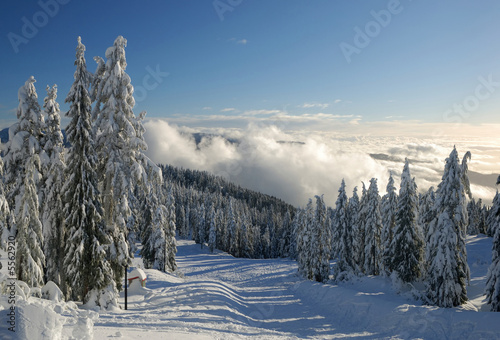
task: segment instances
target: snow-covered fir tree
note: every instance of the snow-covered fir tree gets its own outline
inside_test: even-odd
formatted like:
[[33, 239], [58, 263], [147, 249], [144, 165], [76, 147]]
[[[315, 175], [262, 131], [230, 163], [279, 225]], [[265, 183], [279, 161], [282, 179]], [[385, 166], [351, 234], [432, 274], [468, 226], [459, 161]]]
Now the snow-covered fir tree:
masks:
[[217, 228], [216, 225], [216, 213], [214, 207], [212, 206], [210, 211], [209, 214], [209, 231], [208, 246], [211, 253], [213, 253], [215, 249], [216, 245], [217, 236], [216, 233]]
[[[10, 208], [17, 211], [18, 207], [17, 202], [20, 198], [20, 193], [21, 189], [24, 185], [25, 166], [29, 163], [28, 160], [36, 153], [40, 158], [44, 159], [44, 153], [41, 146], [41, 141], [43, 137], [44, 121], [34, 84], [36, 81], [32, 75], [19, 90], [18, 95], [19, 104], [17, 110], [17, 114], [18, 122], [11, 126], [9, 130], [9, 141], [6, 147], [4, 159], [5, 165], [5, 181], [7, 198]], [[36, 192], [38, 192], [41, 177], [38, 170], [34, 173], [35, 186]]]
[[470, 189], [467, 177], [467, 161], [470, 157], [470, 152], [466, 153], [460, 165], [457, 151], [455, 147], [446, 161], [444, 174], [436, 192], [436, 199], [434, 208], [436, 216], [431, 222], [429, 226], [427, 246], [427, 265], [426, 286], [427, 298], [429, 303], [437, 306], [446, 307], [458, 306], [467, 300], [467, 292], [466, 287], [469, 276], [469, 271], [465, 246], [466, 229], [467, 225], [466, 194], [470, 194]]
[[84, 55], [85, 48], [79, 37], [76, 52], [76, 70], [74, 76], [75, 80], [65, 100], [71, 105], [67, 115], [71, 120], [66, 130], [68, 140], [71, 145], [68, 155], [66, 172], [67, 180], [63, 188], [65, 205], [64, 210], [66, 227], [64, 269], [68, 286], [66, 295], [90, 305], [97, 305], [103, 308], [117, 304], [117, 293], [110, 264], [107, 260], [104, 248], [110, 241], [102, 223], [102, 212], [97, 185], [97, 175], [93, 167], [97, 162], [91, 123], [91, 103], [88, 91], [90, 80], [90, 75], [87, 70]]
[[397, 206], [396, 221], [393, 239], [390, 245], [390, 253], [392, 258], [391, 265], [392, 269], [403, 282], [413, 282], [422, 276], [423, 266], [422, 266], [424, 254], [424, 241], [421, 229], [418, 223], [418, 204], [417, 187], [413, 178], [411, 178], [408, 159], [406, 159], [403, 171], [401, 175], [401, 181], [399, 195], [397, 201]]
[[370, 185], [364, 201], [365, 208], [365, 212], [364, 216], [365, 220], [364, 264], [364, 272], [368, 275], [379, 275], [381, 271], [381, 263], [382, 255], [381, 242], [380, 238], [382, 229], [382, 221], [380, 211], [380, 198], [377, 185], [377, 179], [373, 178], [370, 181]]
[[40, 160], [37, 154], [33, 154], [27, 161], [22, 176], [24, 183], [20, 190], [16, 208], [17, 233], [16, 237], [17, 241], [17, 248], [15, 260], [16, 265], [15, 270], [17, 279], [25, 282], [31, 287], [41, 287], [44, 283], [43, 269], [45, 264], [45, 257], [43, 251], [43, 229], [42, 224], [39, 218], [39, 211], [38, 196], [35, 181], [35, 177], [40, 168]]
[[176, 236], [176, 227], [175, 223], [176, 219], [175, 212], [175, 200], [172, 191], [172, 187], [169, 187], [168, 190], [166, 203], [167, 213], [168, 213], [166, 231], [165, 236], [166, 234], [166, 266], [168, 271], [173, 272], [177, 269], [177, 266], [175, 258], [177, 251], [175, 236]]
[[314, 211], [312, 199], [309, 199], [308, 203], [305, 209], [300, 212], [299, 230], [297, 238], [297, 250], [298, 254], [297, 258], [298, 264], [298, 270], [300, 275], [310, 280], [314, 280], [314, 275], [312, 266], [311, 262], [312, 256], [311, 252], [312, 244], [312, 227], [315, 222]]
[[162, 271], [166, 271], [167, 246], [166, 233], [167, 226], [168, 220], [168, 212], [166, 207], [161, 203], [157, 208], [154, 215], [152, 227], [152, 232], [151, 237], [149, 240], [150, 244], [149, 248], [154, 250], [154, 260], [152, 268]]
[[352, 234], [353, 230], [350, 223], [350, 217], [349, 213], [348, 200], [345, 189], [345, 182], [343, 178], [340, 186], [337, 200], [335, 212], [332, 223], [333, 235], [333, 252], [337, 260], [334, 270], [334, 277], [338, 280], [348, 279], [350, 275], [356, 272], [355, 268], [356, 264], [352, 255], [353, 253], [353, 238], [356, 236]]
[[202, 250], [206, 239], [206, 234], [205, 232], [206, 228], [205, 223], [206, 225], [205, 216], [205, 205], [202, 203], [200, 207], [197, 210], [197, 226], [198, 234], [197, 232], [198, 238], [199, 239], [195, 241], [200, 244]]
[[364, 253], [364, 248], [361, 246], [365, 243], [361, 235], [362, 222], [360, 219], [360, 202], [359, 197], [357, 193], [357, 186], [353, 190], [353, 195], [349, 200], [348, 207], [349, 225], [352, 230], [353, 239], [352, 240], [352, 257], [355, 265], [356, 273], [357, 274], [361, 272], [362, 262], [361, 264], [362, 253]]
[[386, 274], [390, 274], [393, 270], [392, 265], [392, 261], [393, 255], [391, 251], [391, 243], [393, 239], [393, 235], [396, 222], [396, 214], [398, 198], [396, 193], [396, 189], [394, 185], [394, 180], [391, 172], [386, 189], [387, 194], [383, 196], [381, 202], [381, 212], [383, 228], [381, 235], [381, 239], [383, 252], [382, 259], [382, 263]]
[[482, 222], [483, 217], [482, 206], [482, 200], [480, 199], [476, 202], [475, 198], [472, 198], [467, 205], [468, 220], [467, 233], [469, 235], [476, 235], [480, 233]]
[[9, 205], [5, 194], [4, 181], [4, 165], [2, 157], [0, 155], [0, 249], [5, 249], [6, 247], [8, 237], [13, 227], [15, 223], [14, 214], [11, 213]]
[[330, 266], [329, 262], [330, 260], [332, 243], [331, 228], [331, 222], [328, 216], [326, 207], [322, 196], [316, 196], [316, 203], [315, 220], [312, 227], [312, 233], [311, 248], [312, 258], [311, 263], [313, 267], [314, 280], [320, 282], [324, 282], [328, 281], [330, 272]]
[[498, 191], [497, 191], [493, 199], [491, 208], [488, 212], [486, 219], [486, 223], [487, 235], [490, 237], [494, 237], [496, 231], [499, 227], [499, 221], [497, 217], [497, 212], [500, 211], [500, 195]]
[[331, 227], [325, 204], [322, 196], [316, 196], [316, 208], [310, 198], [304, 211], [296, 212], [300, 216], [298, 221], [297, 248], [297, 252], [298, 268], [300, 275], [310, 280], [314, 280], [320, 282], [325, 282], [329, 279], [330, 267], [329, 262], [331, 254]]
[[124, 273], [124, 266], [130, 264], [131, 258], [128, 241], [128, 231], [127, 224], [131, 215], [130, 201], [135, 183], [143, 183], [145, 187], [148, 180], [147, 171], [148, 166], [154, 166], [144, 155], [147, 146], [143, 138], [144, 129], [141, 122], [144, 114], [138, 119], [133, 112], [134, 101], [132, 81], [125, 71], [127, 66], [125, 55], [126, 39], [119, 35], [111, 47], [106, 50], [106, 66], [102, 70], [102, 61], [98, 58], [98, 69], [94, 78], [92, 92], [95, 98], [93, 116], [96, 139], [96, 151], [99, 158], [98, 172], [103, 200], [104, 221], [112, 241], [108, 249], [108, 255], [113, 269], [116, 285], [121, 289]]
[[426, 193], [420, 195], [419, 201], [418, 220], [418, 224], [423, 227], [423, 233], [425, 240], [428, 240], [428, 228], [430, 223], [435, 217], [435, 212], [434, 208], [435, 200], [435, 194], [434, 187], [431, 186]]
[[368, 209], [368, 203], [367, 205], [368, 197], [368, 191], [364, 182], [362, 182], [362, 192], [361, 197], [359, 200], [359, 207], [357, 219], [359, 221], [358, 226], [356, 239], [356, 244], [359, 251], [357, 254], [360, 271], [365, 274], [365, 262], [366, 248], [365, 250], [366, 242], [366, 221]]
[[43, 233], [45, 242], [44, 247], [44, 252], [46, 259], [46, 281], [52, 281], [61, 287], [65, 282], [63, 276], [64, 244], [65, 231], [64, 224], [65, 217], [63, 212], [62, 189], [65, 178], [65, 161], [63, 141], [63, 137], [60, 126], [60, 112], [59, 105], [56, 100], [57, 96], [57, 85], [52, 87], [47, 86], [47, 96], [44, 100], [44, 109], [46, 116], [46, 123], [44, 148], [47, 161], [45, 165], [43, 188], [42, 186], [43, 197], [41, 213], [43, 228]]
[[[492, 261], [490, 266], [488, 270], [486, 284], [485, 292], [488, 303], [491, 304], [491, 310], [495, 312], [500, 312], [500, 228], [497, 227], [495, 230], [492, 249]], [[500, 219], [500, 209], [496, 206], [490, 214], [496, 217], [497, 223]]]

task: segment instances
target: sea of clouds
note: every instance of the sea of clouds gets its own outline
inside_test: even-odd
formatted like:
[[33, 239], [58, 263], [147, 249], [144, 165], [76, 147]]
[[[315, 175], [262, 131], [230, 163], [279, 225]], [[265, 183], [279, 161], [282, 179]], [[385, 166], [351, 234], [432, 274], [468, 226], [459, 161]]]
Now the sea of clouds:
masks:
[[496, 190], [493, 174], [500, 172], [500, 143], [488, 137], [454, 137], [434, 136], [427, 138], [407, 136], [403, 134], [376, 135], [357, 130], [350, 134], [334, 131], [290, 130], [274, 124], [251, 123], [245, 128], [195, 128], [177, 125], [160, 119], [150, 119], [145, 122], [146, 132], [145, 137], [149, 146], [148, 155], [153, 161], [191, 169], [206, 170], [245, 187], [278, 197], [297, 206], [305, 206], [309, 197], [324, 194], [327, 205], [334, 206], [341, 180], [345, 179], [349, 197], [356, 185], [360, 192], [363, 181], [367, 186], [371, 178], [377, 178], [380, 195], [384, 195], [389, 175], [393, 174], [397, 187], [406, 156], [410, 161], [410, 169], [422, 193], [432, 186], [437, 187], [441, 179], [445, 160], [455, 145], [461, 157], [468, 150], [473, 154], [468, 168], [473, 172], [492, 175], [471, 177], [473, 195], [490, 204]]

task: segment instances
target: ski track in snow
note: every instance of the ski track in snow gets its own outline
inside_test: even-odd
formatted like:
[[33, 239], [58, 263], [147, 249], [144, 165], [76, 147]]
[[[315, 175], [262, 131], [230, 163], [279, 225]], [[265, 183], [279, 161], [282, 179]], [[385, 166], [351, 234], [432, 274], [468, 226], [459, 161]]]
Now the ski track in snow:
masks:
[[[389, 278], [377, 277], [365, 277], [353, 282], [338, 284], [322, 284], [304, 280], [297, 275], [297, 263], [288, 259], [257, 260], [253, 259], [237, 259], [220, 251], [210, 255], [207, 248], [202, 249], [191, 241], [179, 240], [177, 258], [179, 270], [185, 276], [181, 278], [153, 270], [145, 270], [148, 277], [146, 289], [131, 289], [129, 296], [129, 309], [101, 314], [94, 327], [94, 339], [116, 338], [129, 339], [331, 339], [348, 337], [358, 339], [500, 339], [500, 313], [484, 313], [471, 310], [486, 310], [483, 293], [486, 273], [491, 256], [491, 239], [481, 236], [469, 237], [468, 250], [472, 277], [471, 284], [468, 288], [470, 302], [459, 308], [445, 309], [424, 305], [405, 294], [399, 295], [394, 292]], [[136, 265], [140, 266], [140, 259], [136, 259]]]

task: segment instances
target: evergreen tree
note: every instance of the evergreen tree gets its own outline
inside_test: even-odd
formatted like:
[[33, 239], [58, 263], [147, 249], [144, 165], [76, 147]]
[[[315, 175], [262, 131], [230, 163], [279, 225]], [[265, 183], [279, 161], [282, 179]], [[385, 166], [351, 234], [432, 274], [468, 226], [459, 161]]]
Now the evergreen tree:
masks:
[[279, 256], [281, 257], [285, 257], [285, 258], [290, 256], [290, 243], [292, 235], [291, 224], [291, 219], [290, 212], [287, 210], [284, 217], [282, 225], [282, 234], [280, 238], [279, 239]]
[[429, 238], [428, 231], [430, 222], [435, 218], [435, 212], [434, 208], [435, 200], [435, 196], [434, 187], [430, 187], [427, 192], [420, 197], [419, 202], [418, 220], [418, 224], [423, 227], [423, 232], [426, 242]]
[[17, 205], [18, 209], [16, 209], [17, 233], [16, 239], [18, 240], [15, 260], [16, 264], [15, 269], [17, 279], [25, 282], [31, 287], [40, 287], [44, 285], [43, 270], [45, 263], [45, 259], [42, 248], [43, 246], [43, 230], [39, 217], [39, 210], [38, 197], [35, 182], [35, 177], [40, 167], [40, 161], [37, 154], [33, 154], [24, 168], [25, 172], [23, 177], [24, 183], [20, 190], [20, 196]]
[[47, 96], [44, 100], [44, 106], [46, 117], [46, 130], [44, 148], [47, 160], [45, 172], [45, 180], [43, 184], [42, 219], [44, 240], [45, 238], [44, 251], [46, 262], [46, 280], [54, 282], [59, 286], [63, 285], [65, 280], [61, 277], [64, 257], [64, 240], [65, 234], [62, 195], [62, 189], [65, 177], [65, 161], [64, 154], [63, 137], [60, 126], [60, 114], [59, 105], [56, 101], [57, 95], [57, 88], [55, 85], [51, 88], [47, 86]]
[[499, 212], [500, 210], [500, 195], [498, 191], [497, 191], [493, 199], [491, 208], [490, 209], [487, 215], [486, 219], [487, 231], [487, 235], [490, 237], [494, 237], [495, 233], [499, 226], [499, 221], [497, 217], [498, 210]]
[[424, 253], [424, 241], [420, 226], [418, 224], [418, 216], [417, 187], [413, 178], [411, 178], [408, 159], [406, 159], [403, 171], [401, 177], [401, 184], [397, 204], [396, 225], [393, 239], [390, 245], [390, 254], [392, 258], [391, 267], [403, 282], [413, 282], [422, 276], [422, 265]]
[[467, 233], [469, 235], [476, 235], [480, 233], [480, 229], [482, 216], [482, 204], [480, 200], [477, 203], [473, 197], [467, 205], [468, 220]]
[[196, 243], [200, 243], [202, 250], [204, 245], [206, 236], [205, 233], [205, 207], [202, 203], [197, 212], [197, 226], [199, 239]]
[[333, 243], [334, 253], [337, 259], [334, 273], [336, 280], [342, 280], [348, 278], [350, 274], [354, 273], [356, 265], [353, 256], [353, 238], [356, 236], [352, 234], [352, 228], [350, 224], [350, 220], [348, 203], [348, 199], [345, 190], [345, 183], [342, 179], [341, 185], [338, 191], [339, 193], [336, 203], [336, 208], [332, 223], [333, 235]]
[[313, 268], [314, 280], [320, 282], [325, 282], [329, 280], [330, 267], [329, 260], [330, 262], [331, 248], [332, 243], [330, 229], [331, 231], [331, 223], [327, 214], [327, 210], [322, 196], [316, 196], [316, 205], [315, 220], [312, 227], [312, 232], [311, 249], [312, 257], [311, 261]]
[[160, 204], [157, 208], [153, 220], [152, 235], [149, 241], [151, 243], [149, 247], [150, 249], [154, 249], [154, 260], [152, 268], [165, 272], [166, 270], [167, 247], [166, 232], [167, 227], [166, 225], [168, 221], [167, 219], [168, 213], [167, 209], [164, 205]]
[[167, 220], [166, 233], [166, 247], [167, 245], [166, 254], [166, 267], [170, 272], [174, 272], [177, 268], [175, 257], [177, 250], [175, 237], [176, 233], [176, 227], [175, 223], [176, 219], [175, 212], [175, 202], [171, 186], [168, 191], [166, 205], [168, 216]]
[[396, 213], [398, 201], [398, 197], [396, 193], [396, 189], [394, 185], [394, 180], [391, 173], [386, 189], [387, 194], [382, 197], [381, 206], [381, 212], [383, 228], [382, 230], [381, 239], [383, 252], [382, 261], [386, 274], [390, 274], [393, 270], [392, 265], [392, 260], [394, 256], [391, 251], [391, 244], [396, 222]]
[[458, 306], [467, 300], [466, 284], [469, 277], [469, 269], [467, 263], [467, 257], [465, 245], [465, 234], [467, 223], [467, 216], [465, 200], [465, 195], [471, 193], [467, 176], [467, 161], [470, 157], [469, 151], [465, 155], [461, 166], [455, 147], [447, 159], [443, 176], [436, 193], [436, 199], [434, 208], [436, 216], [430, 224], [428, 234], [430, 238], [428, 242], [427, 275], [426, 289], [429, 303], [444, 307]]
[[352, 255], [353, 261], [355, 266], [356, 274], [361, 271], [362, 264], [361, 259], [365, 258], [360, 254], [364, 253], [364, 247], [363, 249], [364, 240], [361, 236], [362, 221], [360, 219], [360, 201], [357, 192], [357, 186], [353, 190], [353, 194], [349, 201], [348, 206], [349, 224], [352, 230], [353, 239], [352, 240]]
[[208, 244], [210, 252], [213, 253], [216, 246], [216, 237], [217, 239], [216, 230], [216, 214], [214, 209], [212, 205], [209, 215], [210, 217], [209, 226], [210, 224], [209, 231], [209, 239]]
[[467, 297], [465, 293], [465, 273], [460, 269], [459, 262], [459, 256], [457, 256], [457, 235], [455, 226], [453, 221], [445, 211], [444, 211], [437, 216], [433, 222], [431, 228], [434, 232], [431, 234], [429, 246], [433, 249], [431, 253], [432, 257], [427, 269], [427, 279], [426, 284], [427, 298], [430, 304], [448, 308], [459, 305], [466, 301]]
[[2, 157], [0, 155], [0, 249], [6, 249], [8, 235], [9, 235], [15, 223], [14, 215], [11, 213], [10, 208], [5, 195], [4, 182], [4, 165]]
[[366, 195], [365, 206], [365, 227], [364, 270], [367, 275], [379, 275], [381, 270], [381, 263], [382, 255], [380, 238], [382, 227], [382, 221], [380, 211], [380, 198], [377, 185], [377, 179], [373, 178], [370, 181], [370, 185]]
[[[74, 75], [75, 80], [66, 99], [70, 106], [67, 115], [71, 120], [66, 130], [68, 139], [71, 145], [68, 156], [68, 164], [66, 170], [67, 180], [63, 188], [65, 205], [64, 211], [67, 234], [65, 244], [64, 270], [68, 286], [68, 294], [74, 299], [106, 308], [110, 305], [116, 305], [117, 294], [112, 271], [103, 247], [111, 242], [105, 232], [101, 217], [102, 212], [97, 185], [97, 175], [93, 166], [97, 161], [94, 149], [93, 135], [91, 125], [91, 104], [88, 91], [90, 76], [87, 70], [84, 55], [85, 48], [79, 37], [76, 52], [76, 71]], [[103, 301], [103, 296], [109, 297]]]
[[[38, 98], [34, 84], [36, 81], [32, 75], [19, 90], [18, 95], [19, 104], [17, 110], [17, 114], [18, 122], [11, 126], [9, 130], [9, 141], [6, 148], [4, 160], [5, 164], [5, 180], [7, 199], [10, 208], [17, 212], [21, 208], [17, 204], [20, 199], [21, 194], [21, 190], [24, 185], [24, 176], [26, 172], [25, 166], [29, 164], [29, 160], [35, 154], [44, 159], [44, 153], [41, 147], [41, 139], [43, 138], [44, 120], [41, 112], [41, 108], [38, 102]], [[34, 179], [35, 183], [35, 191], [38, 192], [40, 181], [39, 169], [35, 169]]]
[[[494, 237], [493, 242], [492, 257], [492, 261], [488, 271], [485, 291], [487, 300], [490, 305], [491, 303], [491, 311], [500, 312], [500, 228], [496, 228]], [[500, 218], [499, 210], [496, 210], [495, 213], [497, 222]]]
[[362, 193], [361, 197], [359, 201], [358, 224], [357, 237], [357, 246], [359, 250], [358, 257], [360, 271], [365, 274], [366, 246], [367, 221], [368, 205], [367, 203], [368, 199], [368, 191], [364, 182], [362, 182]]
[[114, 274], [115, 284], [121, 289], [124, 272], [124, 266], [131, 263], [131, 256], [128, 235], [129, 220], [132, 214], [131, 205], [135, 183], [142, 184], [146, 191], [148, 179], [148, 167], [153, 168], [157, 176], [161, 177], [161, 172], [144, 154], [147, 146], [143, 138], [144, 130], [142, 123], [145, 113], [141, 113], [138, 119], [132, 110], [135, 103], [133, 96], [133, 89], [129, 75], [125, 72], [127, 65], [125, 55], [126, 40], [120, 35], [115, 41], [113, 46], [106, 50], [106, 63], [103, 70], [101, 59], [97, 58], [98, 64], [98, 69], [94, 78], [92, 92], [96, 102], [93, 113], [94, 125], [96, 140], [96, 152], [99, 158], [98, 172], [103, 200], [104, 220], [108, 233], [113, 241], [108, 248], [108, 254]]
[[298, 267], [299, 274], [307, 279], [312, 280], [314, 279], [314, 274], [312, 266], [312, 256], [311, 252], [312, 246], [312, 227], [315, 222], [313, 206], [312, 199], [309, 199], [308, 203], [305, 209], [300, 214], [299, 231], [297, 239]]

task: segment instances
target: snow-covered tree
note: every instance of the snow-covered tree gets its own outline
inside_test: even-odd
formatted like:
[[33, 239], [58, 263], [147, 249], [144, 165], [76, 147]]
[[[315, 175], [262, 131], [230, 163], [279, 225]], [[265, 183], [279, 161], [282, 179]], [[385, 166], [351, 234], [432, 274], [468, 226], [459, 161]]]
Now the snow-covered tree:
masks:
[[280, 238], [279, 239], [279, 256], [282, 257], [289, 257], [290, 255], [290, 242], [292, 237], [291, 222], [292, 224], [290, 213], [287, 209], [285, 216], [282, 223], [282, 234]]
[[469, 278], [469, 270], [465, 245], [467, 221], [466, 200], [466, 194], [470, 195], [470, 189], [467, 174], [467, 161], [470, 157], [470, 152], [466, 153], [460, 165], [457, 151], [455, 147], [447, 159], [443, 176], [436, 192], [436, 199], [434, 208], [436, 216], [429, 225], [427, 248], [427, 276], [426, 287], [428, 303], [444, 307], [458, 306], [467, 300], [466, 284]]
[[393, 270], [392, 265], [392, 261], [393, 255], [391, 251], [391, 243], [393, 239], [393, 235], [396, 222], [396, 214], [398, 198], [394, 184], [394, 180], [391, 173], [386, 189], [387, 194], [383, 196], [381, 202], [381, 212], [383, 228], [381, 235], [382, 251], [383, 249], [382, 262], [386, 274], [390, 274]]
[[59, 105], [56, 101], [57, 95], [57, 88], [54, 84], [52, 88], [47, 85], [47, 96], [44, 100], [44, 106], [46, 117], [46, 124], [44, 148], [47, 160], [44, 173], [42, 211], [41, 215], [43, 227], [43, 233], [45, 241], [44, 248], [44, 252], [46, 259], [46, 280], [55, 282], [60, 287], [64, 282], [64, 278], [61, 277], [64, 257], [64, 221], [65, 217], [63, 212], [62, 189], [65, 178], [65, 162], [63, 141], [63, 137], [60, 126], [60, 114]]
[[498, 191], [497, 191], [493, 199], [492, 205], [487, 215], [486, 220], [487, 235], [490, 237], [494, 237], [496, 231], [499, 227], [499, 219], [497, 218], [497, 214], [500, 210], [500, 195]]
[[363, 246], [364, 242], [364, 238], [360, 235], [363, 235], [361, 230], [363, 222], [360, 219], [360, 202], [359, 197], [357, 193], [357, 186], [353, 190], [353, 194], [349, 201], [348, 206], [349, 224], [352, 231], [353, 238], [352, 241], [352, 256], [355, 266], [357, 274], [361, 271], [362, 264], [361, 259], [365, 257], [360, 254], [364, 254], [364, 250]]
[[377, 179], [373, 178], [370, 181], [370, 185], [366, 195], [365, 206], [365, 218], [364, 267], [364, 272], [368, 275], [379, 275], [381, 270], [381, 261], [382, 257], [381, 242], [380, 238], [382, 229], [382, 221], [380, 211], [380, 198], [377, 185]]
[[[98, 69], [94, 78], [92, 91], [95, 102], [93, 116], [96, 139], [96, 152], [99, 158], [98, 172], [103, 200], [104, 220], [108, 233], [111, 237], [112, 241], [108, 249], [108, 255], [113, 269], [116, 285], [121, 289], [125, 265], [130, 264], [131, 258], [128, 241], [128, 230], [127, 223], [131, 215], [130, 200], [136, 183], [141, 183], [147, 188], [148, 174], [148, 167], [157, 168], [154, 164], [144, 155], [147, 146], [143, 138], [144, 130], [141, 122], [145, 113], [142, 113], [138, 120], [133, 111], [134, 102], [132, 81], [125, 71], [127, 66], [125, 55], [126, 40], [120, 35], [111, 47], [106, 50], [106, 62], [104, 67], [101, 58], [95, 59], [98, 63]], [[161, 172], [156, 168], [156, 173]]]
[[3, 179], [4, 175], [4, 165], [2, 157], [0, 155], [0, 249], [5, 249], [6, 247], [7, 239], [15, 220], [13, 214], [11, 213], [9, 205], [6, 198]]
[[312, 233], [311, 248], [312, 258], [311, 263], [313, 267], [314, 280], [320, 282], [325, 282], [329, 280], [330, 267], [329, 263], [330, 259], [332, 243], [331, 236], [331, 224], [323, 198], [323, 196], [316, 196], [316, 203], [315, 220], [312, 227], [313, 228]]
[[202, 250], [204, 245], [206, 237], [206, 233], [205, 232], [206, 228], [205, 223], [206, 225], [205, 216], [205, 205], [202, 203], [200, 207], [197, 210], [197, 222], [198, 238], [197, 243], [200, 243]]
[[[492, 257], [492, 261], [488, 271], [485, 291], [487, 300], [490, 305], [491, 303], [491, 310], [496, 312], [500, 312], [500, 228], [496, 228], [494, 237], [493, 242]], [[500, 211], [495, 209], [494, 213], [497, 221], [500, 219]]]
[[[44, 121], [34, 84], [36, 81], [32, 75], [19, 90], [18, 95], [19, 104], [17, 110], [17, 114], [18, 122], [11, 126], [9, 130], [9, 141], [6, 148], [4, 160], [5, 164], [5, 177], [6, 191], [8, 203], [11, 209], [20, 209], [15, 202], [19, 200], [21, 189], [24, 185], [25, 166], [29, 163], [28, 161], [35, 153], [43, 159], [44, 157], [41, 145], [41, 140], [43, 137]], [[34, 180], [37, 193], [40, 185], [40, 169], [35, 169]]]
[[435, 196], [434, 187], [431, 186], [428, 191], [420, 196], [419, 203], [418, 219], [418, 223], [423, 229], [423, 233], [425, 240], [429, 240], [428, 233], [429, 225], [431, 221], [435, 218], [435, 212], [434, 208], [435, 202]]
[[400, 190], [397, 202], [396, 222], [395, 226], [393, 239], [390, 245], [391, 267], [403, 282], [413, 282], [420, 278], [423, 270], [424, 242], [422, 232], [418, 222], [418, 204], [417, 187], [413, 178], [411, 178], [408, 159], [406, 159], [403, 171], [401, 175], [401, 181]]
[[334, 272], [335, 278], [338, 280], [342, 280], [347, 278], [352, 274], [356, 272], [356, 264], [352, 255], [353, 253], [353, 238], [356, 236], [352, 234], [353, 230], [350, 224], [350, 217], [349, 213], [348, 200], [345, 189], [345, 181], [342, 180], [337, 200], [335, 212], [332, 223], [333, 235], [333, 252], [337, 260]]
[[477, 202], [473, 197], [467, 205], [468, 220], [467, 233], [469, 235], [476, 235], [480, 233], [481, 226], [483, 218], [482, 205], [482, 201], [480, 198]]
[[299, 213], [297, 241], [297, 256], [299, 267], [299, 273], [307, 279], [325, 283], [329, 279], [330, 267], [329, 263], [331, 252], [331, 243], [330, 222], [322, 196], [316, 196], [316, 208], [314, 208], [312, 200], [310, 199], [305, 210], [297, 213]]
[[213, 206], [212, 206], [209, 213], [209, 237], [208, 244], [210, 252], [213, 253], [216, 246], [216, 241], [217, 237], [216, 232], [216, 214]]
[[[87, 70], [84, 55], [85, 48], [79, 37], [76, 52], [76, 71], [74, 75], [75, 80], [66, 98], [66, 102], [70, 103], [70, 108], [66, 115], [71, 119], [66, 131], [71, 147], [69, 151], [66, 171], [67, 180], [63, 188], [65, 205], [64, 210], [66, 227], [64, 267], [66, 279], [68, 284], [67, 295], [91, 305], [98, 305], [104, 308], [116, 304], [117, 293], [110, 264], [107, 260], [104, 248], [110, 241], [102, 223], [102, 211], [99, 192], [97, 186], [97, 175], [94, 168], [97, 161], [91, 124], [91, 104], [88, 89], [90, 81], [90, 75]], [[104, 301], [103, 296], [107, 297]]]
[[312, 199], [309, 199], [308, 203], [305, 209], [298, 213], [300, 218], [298, 225], [297, 244], [297, 252], [298, 270], [300, 275], [310, 280], [313, 280], [314, 276], [311, 263], [312, 233], [312, 227], [315, 221], [314, 214]]
[[167, 248], [166, 251], [166, 266], [168, 271], [172, 272], [176, 270], [177, 268], [175, 257], [177, 250], [175, 237], [176, 233], [176, 227], [175, 223], [176, 219], [175, 212], [175, 202], [174, 197], [172, 191], [172, 187], [169, 187], [167, 196], [166, 205], [168, 215], [167, 219], [166, 232], [165, 234], [166, 238], [166, 244]]
[[32, 287], [41, 287], [44, 283], [43, 270], [45, 263], [45, 257], [43, 253], [43, 235], [42, 224], [39, 218], [39, 208], [37, 191], [35, 183], [35, 177], [40, 168], [40, 160], [37, 154], [33, 154], [28, 160], [24, 168], [25, 172], [23, 175], [24, 183], [20, 190], [16, 206], [17, 235], [16, 239], [18, 240], [15, 260], [16, 264], [15, 268], [17, 279], [25, 282]]
[[155, 212], [153, 220], [152, 231], [152, 235], [149, 241], [151, 242], [150, 248], [154, 249], [154, 260], [152, 268], [162, 271], [166, 271], [167, 246], [166, 233], [167, 226], [166, 225], [168, 221], [167, 219], [168, 213], [167, 209], [164, 205], [160, 204]]
[[366, 248], [365, 250], [366, 242], [366, 233], [367, 225], [366, 227], [367, 220], [366, 220], [368, 209], [368, 203], [367, 205], [368, 197], [368, 191], [364, 182], [362, 182], [362, 192], [361, 197], [359, 200], [359, 208], [357, 216], [358, 224], [356, 240], [355, 244], [359, 251], [357, 254], [359, 265], [360, 271], [365, 274], [365, 258]]

